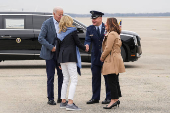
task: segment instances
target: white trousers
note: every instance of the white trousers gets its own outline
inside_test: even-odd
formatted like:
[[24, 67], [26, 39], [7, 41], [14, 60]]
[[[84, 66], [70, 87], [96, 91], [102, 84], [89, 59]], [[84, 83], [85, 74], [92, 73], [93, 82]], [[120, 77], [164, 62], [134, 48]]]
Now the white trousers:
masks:
[[75, 92], [78, 79], [77, 78], [77, 66], [75, 62], [70, 62], [66, 63], [61, 63], [61, 65], [63, 76], [63, 81], [61, 93], [61, 99], [66, 99], [67, 89], [69, 82], [70, 78], [71, 80], [69, 91], [68, 98], [69, 99], [73, 100]]

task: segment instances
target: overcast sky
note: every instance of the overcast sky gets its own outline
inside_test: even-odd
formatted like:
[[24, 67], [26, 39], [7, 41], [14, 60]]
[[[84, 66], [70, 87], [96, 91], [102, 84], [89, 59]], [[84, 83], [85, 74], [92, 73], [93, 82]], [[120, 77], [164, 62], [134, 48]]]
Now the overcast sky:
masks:
[[106, 13], [159, 13], [170, 12], [170, 0], [0, 0], [0, 11], [26, 11], [33, 12], [31, 11], [44, 12], [52, 12], [52, 9], [57, 6], [61, 6], [64, 10], [65, 13], [85, 14], [89, 14], [90, 10], [97, 10]]

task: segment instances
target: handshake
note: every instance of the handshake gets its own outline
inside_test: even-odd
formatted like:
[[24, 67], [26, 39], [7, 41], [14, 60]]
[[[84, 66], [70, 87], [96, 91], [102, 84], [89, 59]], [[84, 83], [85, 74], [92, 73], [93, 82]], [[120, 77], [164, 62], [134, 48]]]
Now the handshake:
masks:
[[88, 44], [84, 45], [86, 46], [86, 50], [84, 51], [88, 52], [89, 50], [89, 45]]

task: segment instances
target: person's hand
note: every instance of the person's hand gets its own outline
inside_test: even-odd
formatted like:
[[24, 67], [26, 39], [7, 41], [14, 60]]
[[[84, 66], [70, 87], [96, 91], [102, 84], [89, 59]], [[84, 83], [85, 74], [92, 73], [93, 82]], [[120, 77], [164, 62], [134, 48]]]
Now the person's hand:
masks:
[[60, 70], [62, 70], [61, 66], [58, 66]]
[[101, 58], [103, 57], [100, 57], [100, 61], [103, 62], [105, 61]]
[[89, 45], [88, 44], [84, 45], [86, 46], [86, 50], [84, 51], [88, 52], [89, 50]]
[[56, 48], [54, 46], [51, 51], [54, 52], [56, 51]]

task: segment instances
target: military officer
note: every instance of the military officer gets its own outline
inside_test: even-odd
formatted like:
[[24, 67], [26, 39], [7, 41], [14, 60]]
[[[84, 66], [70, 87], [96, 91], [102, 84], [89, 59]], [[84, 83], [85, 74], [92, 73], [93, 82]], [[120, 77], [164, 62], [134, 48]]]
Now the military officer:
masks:
[[[101, 53], [102, 42], [104, 37], [105, 31], [105, 27], [103, 22], [102, 21], [102, 15], [104, 15], [104, 13], [97, 11], [90, 11], [91, 15], [92, 23], [94, 25], [90, 25], [87, 29], [85, 41], [85, 45], [89, 45], [89, 47], [91, 43], [92, 44], [91, 57], [91, 62], [92, 80], [92, 98], [86, 103], [89, 104], [99, 103], [100, 98], [101, 82], [101, 71], [103, 63], [100, 61]], [[108, 76], [104, 76], [106, 89], [106, 97], [104, 101], [102, 101], [102, 104], [106, 104], [110, 103], [110, 99], [111, 99], [110, 95], [110, 91], [108, 86], [107, 77]]]

